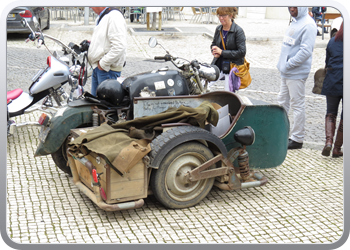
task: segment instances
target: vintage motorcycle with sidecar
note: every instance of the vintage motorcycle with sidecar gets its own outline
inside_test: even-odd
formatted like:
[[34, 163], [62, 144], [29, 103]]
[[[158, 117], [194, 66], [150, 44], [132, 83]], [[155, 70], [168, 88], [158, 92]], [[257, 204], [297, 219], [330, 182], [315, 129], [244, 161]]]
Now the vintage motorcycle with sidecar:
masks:
[[[205, 93], [202, 82], [214, 80], [218, 74], [217, 69], [192, 61], [178, 64], [181, 71], [173, 71], [166, 68], [126, 78], [122, 85], [113, 80], [106, 81], [99, 86], [97, 98], [87, 95], [83, 98], [69, 103], [67, 108], [60, 109], [52, 119], [48, 119], [40, 134], [40, 144], [36, 152], [36, 156], [51, 154], [55, 162], [60, 169], [72, 175], [74, 184], [100, 208], [107, 211], [113, 211], [140, 208], [144, 203], [143, 199], [152, 193], [163, 206], [171, 208], [183, 208], [192, 206], [200, 202], [210, 191], [214, 185], [223, 190], [233, 190], [261, 186], [267, 183], [267, 178], [255, 170], [273, 168], [282, 164], [287, 153], [289, 122], [286, 112], [282, 107], [224, 91]], [[167, 51], [166, 56], [157, 58], [174, 62], [177, 58], [172, 57]], [[156, 39], [150, 39], [150, 44], [157, 45]], [[197, 92], [190, 95], [190, 87]]]

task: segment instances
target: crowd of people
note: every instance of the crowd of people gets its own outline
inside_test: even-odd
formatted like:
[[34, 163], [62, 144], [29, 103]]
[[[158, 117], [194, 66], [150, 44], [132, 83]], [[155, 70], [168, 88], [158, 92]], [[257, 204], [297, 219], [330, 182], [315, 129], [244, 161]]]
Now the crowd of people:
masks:
[[[326, 7], [315, 7], [311, 10], [315, 13], [315, 19], [311, 17], [307, 7], [288, 7], [292, 20], [286, 31], [282, 44], [279, 60], [277, 65], [281, 78], [281, 83], [277, 101], [288, 113], [291, 108], [293, 112], [294, 122], [291, 128], [288, 149], [298, 149], [302, 148], [305, 135], [305, 83], [311, 69], [312, 55], [318, 31], [316, 24], [317, 19], [326, 11]], [[112, 7], [92, 7], [98, 16], [88, 52], [90, 63], [94, 69], [92, 77], [92, 86], [91, 93], [96, 96], [96, 89], [101, 82], [107, 79], [115, 79], [120, 76], [126, 57], [126, 24], [122, 13]], [[343, 112], [340, 120], [335, 141], [333, 145], [336, 119], [340, 102], [343, 98], [343, 24], [336, 36], [331, 39], [327, 46], [325, 57], [325, 67], [327, 71], [321, 94], [326, 96], [327, 104], [327, 109], [325, 123], [326, 143], [321, 155], [329, 156], [333, 146], [332, 156], [337, 157], [344, 155], [341, 150], [343, 139]], [[217, 66], [220, 70], [220, 80], [225, 80], [225, 90], [230, 92], [229, 77], [231, 69], [230, 64], [243, 65], [246, 52], [246, 38], [243, 29], [234, 21], [239, 9], [235, 7], [218, 7], [217, 14], [221, 24], [217, 26], [210, 49], [213, 56], [212, 64]]]

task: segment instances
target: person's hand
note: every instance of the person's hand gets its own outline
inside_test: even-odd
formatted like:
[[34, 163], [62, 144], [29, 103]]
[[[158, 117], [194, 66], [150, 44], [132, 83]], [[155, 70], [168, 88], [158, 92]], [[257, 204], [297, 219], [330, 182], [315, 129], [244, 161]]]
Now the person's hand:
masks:
[[222, 51], [223, 50], [216, 46], [213, 46], [211, 52], [212, 50], [212, 54], [215, 58], [219, 58], [221, 55]]
[[102, 71], [104, 71], [104, 70], [100, 65], [98, 61], [98, 69]]

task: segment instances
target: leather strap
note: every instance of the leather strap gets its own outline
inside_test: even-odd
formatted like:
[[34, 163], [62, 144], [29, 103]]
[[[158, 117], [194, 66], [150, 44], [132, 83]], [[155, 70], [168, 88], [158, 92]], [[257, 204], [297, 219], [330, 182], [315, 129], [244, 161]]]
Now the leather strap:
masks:
[[223, 49], [226, 50], [224, 40], [222, 35], [222, 31], [220, 31], [221, 40], [222, 40]]

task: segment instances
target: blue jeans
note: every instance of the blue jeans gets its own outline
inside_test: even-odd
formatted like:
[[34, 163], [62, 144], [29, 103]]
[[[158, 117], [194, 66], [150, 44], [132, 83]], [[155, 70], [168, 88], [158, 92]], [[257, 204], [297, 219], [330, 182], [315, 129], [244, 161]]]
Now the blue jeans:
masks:
[[92, 77], [92, 81], [91, 94], [94, 96], [96, 96], [96, 91], [99, 84], [105, 80], [110, 79], [116, 79], [121, 76], [121, 72], [113, 71], [111, 70], [107, 72], [108, 71], [99, 70], [97, 66], [93, 71]]

